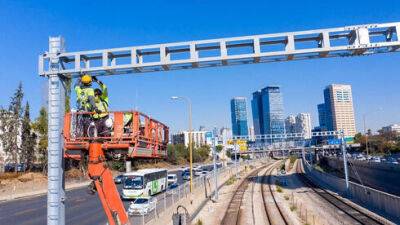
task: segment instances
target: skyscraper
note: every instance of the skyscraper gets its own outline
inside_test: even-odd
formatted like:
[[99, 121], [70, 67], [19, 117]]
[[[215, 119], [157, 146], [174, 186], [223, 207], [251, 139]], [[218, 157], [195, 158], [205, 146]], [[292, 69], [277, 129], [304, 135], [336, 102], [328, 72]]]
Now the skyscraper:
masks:
[[309, 139], [311, 139], [311, 134], [312, 136], [311, 129], [311, 115], [308, 113], [300, 113], [296, 116], [295, 121], [296, 119], [295, 126], [295, 132], [298, 133], [302, 133], [304, 134], [304, 138]]
[[264, 118], [263, 120], [265, 133], [278, 134], [285, 133], [284, 122], [284, 115], [283, 100], [281, 91], [279, 86], [268, 86], [262, 89], [262, 103]]
[[343, 130], [345, 136], [349, 137], [353, 137], [356, 133], [354, 113], [352, 94], [351, 86], [342, 84], [331, 84], [324, 89], [324, 94], [326, 118], [327, 130]]
[[253, 93], [252, 107], [253, 115], [253, 121], [255, 130], [255, 134], [274, 134], [285, 133], [285, 126], [284, 115], [283, 100], [281, 91], [279, 86], [267, 86], [261, 90]]
[[252, 112], [253, 122], [255, 136], [256, 135], [264, 134], [264, 127], [262, 105], [262, 99], [261, 90], [259, 90], [253, 93], [253, 97], [251, 102]]
[[285, 127], [286, 133], [296, 133], [295, 127], [296, 129], [296, 117], [293, 115], [289, 115], [285, 120]]
[[232, 131], [234, 136], [239, 136], [248, 135], [247, 115], [246, 98], [242, 97], [236, 97], [231, 100], [231, 113], [232, 127]]
[[327, 120], [326, 107], [324, 103], [322, 103], [317, 105], [318, 111], [319, 126], [321, 130], [327, 130]]

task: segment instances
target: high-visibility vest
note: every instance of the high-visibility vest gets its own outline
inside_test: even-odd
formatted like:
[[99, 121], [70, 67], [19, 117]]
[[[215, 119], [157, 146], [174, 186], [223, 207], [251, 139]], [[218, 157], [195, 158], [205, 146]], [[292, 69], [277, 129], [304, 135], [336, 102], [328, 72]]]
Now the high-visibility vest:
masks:
[[93, 116], [94, 119], [97, 119], [102, 118], [108, 115], [108, 103], [100, 98], [96, 100], [96, 108], [102, 113], [95, 113]]
[[107, 87], [105, 84], [101, 83], [100, 88], [101, 86], [102, 95], [97, 97], [95, 100], [96, 108], [102, 113], [95, 113], [93, 116], [94, 119], [97, 119], [102, 118], [108, 115], [108, 92]]
[[94, 89], [91, 87], [86, 87], [76, 86], [75, 89], [77, 97], [77, 101], [79, 105], [79, 109], [84, 111], [91, 112], [94, 110], [94, 104], [93, 106], [90, 102], [90, 98], [93, 98], [93, 102], [94, 100]]

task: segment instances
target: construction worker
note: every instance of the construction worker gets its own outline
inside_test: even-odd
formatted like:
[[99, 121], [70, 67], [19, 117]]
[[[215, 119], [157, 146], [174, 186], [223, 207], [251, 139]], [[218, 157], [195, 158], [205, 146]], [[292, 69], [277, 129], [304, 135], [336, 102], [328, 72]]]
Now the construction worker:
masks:
[[[87, 74], [78, 79], [74, 86], [75, 91], [77, 96], [77, 104], [79, 113], [77, 119], [78, 121], [77, 126], [78, 136], [91, 136], [87, 134], [89, 126], [92, 121], [92, 117], [91, 113], [97, 110], [95, 102], [94, 90], [92, 86], [92, 77]], [[87, 112], [89, 114], [84, 114]]]
[[96, 88], [94, 91], [95, 100], [95, 113], [93, 116], [93, 118], [95, 122], [97, 130], [99, 136], [104, 136], [102, 137], [110, 136], [110, 129], [106, 126], [106, 122], [109, 117], [108, 112], [108, 93], [107, 86], [102, 82], [95, 77], [93, 77], [93, 82], [94, 80], [98, 84], [100, 88]]
[[79, 79], [77, 79], [77, 81], [74, 87], [77, 97], [78, 111], [83, 112], [93, 112], [95, 108], [94, 94], [94, 90], [92, 87], [92, 77], [89, 75], [85, 74]]

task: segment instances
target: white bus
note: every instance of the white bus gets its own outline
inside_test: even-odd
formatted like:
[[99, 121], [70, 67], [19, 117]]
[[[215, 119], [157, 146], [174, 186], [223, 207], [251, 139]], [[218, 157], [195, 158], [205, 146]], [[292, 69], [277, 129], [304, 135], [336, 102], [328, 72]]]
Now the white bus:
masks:
[[148, 197], [166, 190], [167, 186], [167, 170], [163, 169], [144, 169], [124, 174], [123, 182], [122, 197], [124, 199], [134, 199], [140, 197]]

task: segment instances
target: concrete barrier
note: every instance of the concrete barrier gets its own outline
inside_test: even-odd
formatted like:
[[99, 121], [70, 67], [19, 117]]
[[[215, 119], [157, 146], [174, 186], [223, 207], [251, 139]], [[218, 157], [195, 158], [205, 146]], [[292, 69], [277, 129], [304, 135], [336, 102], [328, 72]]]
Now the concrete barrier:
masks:
[[[348, 159], [351, 161], [351, 165], [349, 165], [349, 177], [353, 179], [353, 180], [358, 182], [360, 176], [364, 185], [395, 195], [400, 196], [400, 164], [378, 163], [371, 162], [365, 161], [354, 160]], [[340, 171], [343, 173], [343, 162], [341, 158], [329, 157], [322, 158], [327, 162], [330, 167]], [[358, 173], [359, 177], [357, 176], [356, 171]]]
[[330, 190], [338, 193], [347, 197], [354, 202], [396, 223], [396, 224], [400, 224], [400, 197], [368, 187], [363, 186], [359, 184], [351, 182], [349, 184], [349, 189], [347, 193], [346, 191], [345, 180], [341, 178], [316, 170], [309, 165], [305, 160], [303, 160], [304, 170], [307, 176], [311, 178], [313, 181]]

